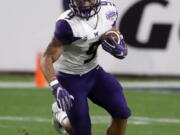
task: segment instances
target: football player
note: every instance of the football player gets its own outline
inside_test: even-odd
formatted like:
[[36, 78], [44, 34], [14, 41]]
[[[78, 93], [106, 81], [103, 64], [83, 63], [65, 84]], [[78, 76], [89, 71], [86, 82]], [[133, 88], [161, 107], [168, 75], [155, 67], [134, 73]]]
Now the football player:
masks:
[[108, 31], [115, 31], [120, 34], [116, 28], [116, 23], [118, 16], [118, 14], [114, 4], [106, 1], [96, 0], [70, 0], [70, 9], [61, 14], [57, 20], [54, 35], [46, 50], [41, 64], [42, 70], [52, 89], [52, 93], [57, 101], [52, 106], [53, 120], [58, 130], [65, 129], [69, 134], [76, 135], [91, 135], [91, 125], [88, 106], [88, 99], [108, 111], [112, 118], [111, 124], [107, 130], [107, 135], [124, 135], [128, 118], [131, 114], [131, 112], [127, 105], [122, 86], [120, 84], [111, 74], [106, 72], [97, 62], [97, 47], [102, 44], [102, 48], [109, 53], [119, 59], [125, 58], [127, 54], [127, 46], [122, 36], [121, 36], [120, 42], [117, 43], [114, 38], [108, 37], [109, 43], [106, 39], [102, 40], [102, 36]]

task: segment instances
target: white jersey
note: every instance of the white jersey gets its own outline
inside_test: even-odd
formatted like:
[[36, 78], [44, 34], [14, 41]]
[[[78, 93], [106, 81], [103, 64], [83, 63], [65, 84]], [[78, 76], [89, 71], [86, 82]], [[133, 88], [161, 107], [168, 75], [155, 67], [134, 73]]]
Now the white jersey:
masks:
[[64, 50], [59, 58], [55, 63], [54, 66], [56, 70], [62, 72], [70, 74], [77, 74], [81, 75], [87, 73], [98, 65], [96, 52], [97, 52], [98, 45], [100, 45], [100, 37], [106, 32], [111, 29], [117, 19], [117, 11], [114, 5], [108, 2], [102, 0], [100, 9], [98, 13], [98, 14], [90, 18], [89, 20], [83, 19], [77, 16], [69, 17], [71, 10], [66, 11], [59, 17], [57, 21], [60, 20], [65, 20], [70, 26], [72, 30], [74, 38], [75, 37], [79, 37], [80, 39], [73, 42], [69, 45], [64, 45]]

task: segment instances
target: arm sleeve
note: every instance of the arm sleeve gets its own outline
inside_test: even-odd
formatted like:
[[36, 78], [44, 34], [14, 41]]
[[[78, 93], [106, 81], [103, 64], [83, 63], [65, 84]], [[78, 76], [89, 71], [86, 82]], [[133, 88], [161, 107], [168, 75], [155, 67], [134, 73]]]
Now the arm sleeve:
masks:
[[59, 40], [65, 45], [71, 44], [73, 42], [79, 39], [79, 38], [73, 36], [73, 33], [71, 27], [66, 20], [59, 20], [56, 22], [55, 33], [54, 31], [54, 36]]

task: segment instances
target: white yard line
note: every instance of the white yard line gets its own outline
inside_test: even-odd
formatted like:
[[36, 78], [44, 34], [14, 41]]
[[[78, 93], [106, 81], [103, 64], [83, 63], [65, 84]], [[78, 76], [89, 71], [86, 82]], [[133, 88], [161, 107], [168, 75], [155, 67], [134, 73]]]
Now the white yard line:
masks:
[[[128, 122], [129, 124], [138, 125], [145, 125], [158, 123], [160, 123], [158, 124], [163, 123], [180, 124], [180, 119], [161, 118], [157, 118], [141, 117], [131, 117]], [[22, 121], [39, 122], [51, 122], [51, 119], [38, 117], [25, 117], [9, 116], [0, 116], [0, 121]], [[108, 116], [91, 116], [91, 120], [93, 124], [98, 124], [109, 123], [110, 121], [110, 117]]]
[[0, 121], [5, 121], [3, 120], [8, 121], [29, 121], [42, 122], [48, 122], [51, 120], [47, 118], [33, 117], [25, 117], [11, 116], [0, 116]]
[[34, 82], [0, 82], [0, 88], [30, 88], [35, 87], [35, 86]]
[[176, 119], [162, 118], [155, 118], [141, 117], [132, 117], [132, 120], [137, 121], [135, 120], [142, 121], [146, 121], [160, 123], [176, 123], [176, 124], [180, 123], [180, 119]]
[[127, 88], [180, 88], [180, 81], [172, 81], [174, 82], [168, 81], [152, 81], [144, 82], [138, 81], [140, 82], [126, 82], [122, 83], [123, 86]]
[[[176, 89], [180, 89], [180, 82], [178, 81], [158, 81], [160, 82], [156, 81], [142, 82], [138, 81], [140, 82], [121, 82], [124, 88], [126, 89], [130, 89], [134, 88], [132, 89], [145, 88], [165, 88]], [[35, 87], [35, 86], [34, 82], [0, 82], [0, 88], [30, 88]]]

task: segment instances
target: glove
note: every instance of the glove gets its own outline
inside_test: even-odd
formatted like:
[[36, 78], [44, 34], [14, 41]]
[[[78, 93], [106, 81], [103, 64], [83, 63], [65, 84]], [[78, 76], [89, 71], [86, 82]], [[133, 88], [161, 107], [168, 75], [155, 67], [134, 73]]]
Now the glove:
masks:
[[119, 45], [112, 37], [108, 37], [108, 41], [110, 41], [110, 43], [105, 40], [103, 40], [101, 44], [102, 44], [102, 48], [106, 51], [108, 52], [117, 58], [121, 59], [125, 58], [126, 55], [127, 57], [127, 46], [124, 40], [122, 35], [120, 36], [121, 38]]
[[60, 109], [61, 107], [62, 109], [62, 110], [67, 112], [68, 111], [71, 109], [72, 105], [72, 100], [75, 98], [71, 95], [70, 95], [68, 91], [62, 87], [60, 83], [59, 84], [58, 80], [55, 80], [51, 82], [50, 85], [52, 88], [52, 93], [56, 99], [57, 103]]

